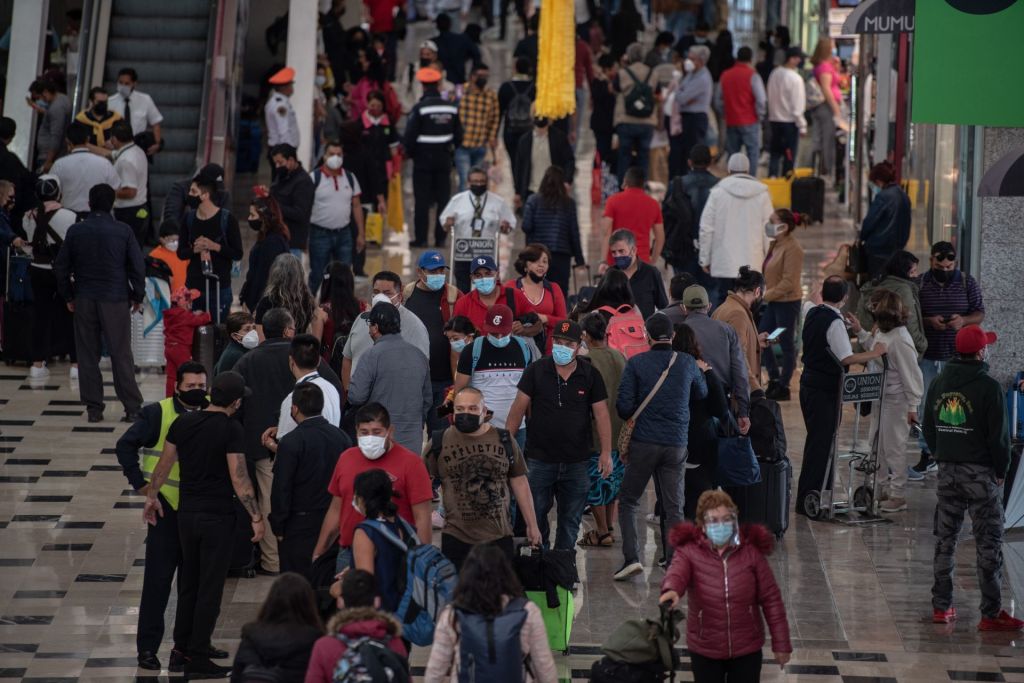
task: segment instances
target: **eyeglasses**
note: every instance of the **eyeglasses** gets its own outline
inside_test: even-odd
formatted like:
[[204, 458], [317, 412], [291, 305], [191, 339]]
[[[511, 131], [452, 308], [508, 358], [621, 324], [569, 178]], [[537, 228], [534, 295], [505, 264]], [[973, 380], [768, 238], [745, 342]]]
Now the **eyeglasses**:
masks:
[[944, 253], [935, 254], [934, 257], [936, 261], [943, 262], [954, 262], [956, 259], [956, 254], [951, 252], [946, 252]]

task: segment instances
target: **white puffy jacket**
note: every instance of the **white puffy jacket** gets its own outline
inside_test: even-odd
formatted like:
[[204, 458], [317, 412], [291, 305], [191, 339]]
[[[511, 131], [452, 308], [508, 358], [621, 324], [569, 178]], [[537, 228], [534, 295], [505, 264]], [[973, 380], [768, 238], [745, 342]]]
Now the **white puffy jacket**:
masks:
[[767, 186], [748, 174], [736, 173], [724, 178], [712, 188], [700, 219], [699, 244], [700, 248], [699, 259], [701, 266], [710, 266], [710, 275], [717, 278], [736, 278], [740, 267], [745, 265], [754, 270], [760, 270], [770, 245], [765, 229], [773, 210]]

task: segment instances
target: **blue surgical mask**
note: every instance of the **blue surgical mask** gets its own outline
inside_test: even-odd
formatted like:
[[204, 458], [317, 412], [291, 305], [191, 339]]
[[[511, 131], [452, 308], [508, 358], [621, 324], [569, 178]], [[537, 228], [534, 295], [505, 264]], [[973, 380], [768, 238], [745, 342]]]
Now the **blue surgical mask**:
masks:
[[39, 107], [45, 110], [49, 109], [49, 102], [44, 99], [40, 98], [40, 99], [35, 100], [35, 104]]
[[461, 353], [467, 345], [467, 339], [457, 339], [455, 340], [450, 340], [450, 345], [452, 350], [456, 353]]
[[428, 289], [432, 291], [438, 291], [444, 286], [446, 279], [446, 274], [427, 274], [425, 283]]
[[554, 361], [557, 365], [562, 366], [568, 365], [573, 361], [574, 353], [574, 349], [570, 347], [560, 344], [553, 344], [551, 354]]
[[631, 264], [633, 260], [632, 256], [627, 255], [623, 256], [614, 256], [614, 266], [620, 270], [624, 270], [628, 268]]
[[733, 538], [735, 531], [735, 526], [733, 522], [718, 522], [705, 525], [705, 533], [708, 538], [714, 547], [720, 547], [725, 545]]
[[472, 281], [472, 287], [478, 291], [483, 295], [489, 295], [494, 291], [496, 284], [496, 279], [493, 277], [484, 277]]
[[490, 343], [497, 348], [505, 348], [509, 344], [511, 340], [511, 336], [497, 337], [491, 334], [487, 334], [487, 338]]

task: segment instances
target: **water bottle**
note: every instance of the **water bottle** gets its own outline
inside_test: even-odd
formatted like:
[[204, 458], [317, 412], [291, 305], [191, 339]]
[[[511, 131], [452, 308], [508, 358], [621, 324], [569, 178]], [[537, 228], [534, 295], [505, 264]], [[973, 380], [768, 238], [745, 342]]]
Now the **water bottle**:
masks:
[[209, 251], [203, 251], [201, 255], [201, 267], [203, 275], [209, 275], [213, 273], [212, 260]]

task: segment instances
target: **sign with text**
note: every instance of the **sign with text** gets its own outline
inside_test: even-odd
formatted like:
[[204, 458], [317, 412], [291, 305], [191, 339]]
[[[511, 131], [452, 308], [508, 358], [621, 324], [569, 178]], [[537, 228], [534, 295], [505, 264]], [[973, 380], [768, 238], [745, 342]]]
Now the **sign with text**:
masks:
[[495, 254], [495, 250], [496, 240], [492, 238], [460, 238], [454, 240], [453, 249], [454, 247], [453, 260], [459, 262], [467, 262], [478, 256], [489, 256], [494, 258]]
[[915, 0], [866, 0], [858, 5], [849, 15], [844, 22], [842, 29], [843, 34], [849, 35], [856, 34], [866, 34], [914, 32], [915, 24]]
[[847, 403], [855, 403], [880, 400], [885, 376], [883, 372], [865, 372], [845, 375], [843, 379], [842, 390], [842, 402]]

